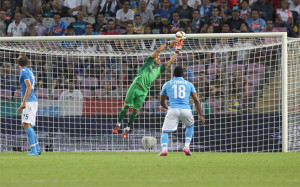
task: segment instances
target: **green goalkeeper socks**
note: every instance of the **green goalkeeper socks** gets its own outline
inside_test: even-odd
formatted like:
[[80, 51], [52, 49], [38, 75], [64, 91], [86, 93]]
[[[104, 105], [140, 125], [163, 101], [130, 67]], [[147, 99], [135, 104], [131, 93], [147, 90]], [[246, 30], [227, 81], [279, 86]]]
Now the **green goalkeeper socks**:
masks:
[[122, 121], [124, 117], [125, 116], [128, 109], [125, 109], [123, 106], [119, 115], [118, 122], [118, 123], [122, 123]]
[[133, 123], [137, 115], [137, 113], [136, 115], [133, 111], [130, 115], [129, 121], [127, 126], [130, 127], [131, 127], [131, 126]]

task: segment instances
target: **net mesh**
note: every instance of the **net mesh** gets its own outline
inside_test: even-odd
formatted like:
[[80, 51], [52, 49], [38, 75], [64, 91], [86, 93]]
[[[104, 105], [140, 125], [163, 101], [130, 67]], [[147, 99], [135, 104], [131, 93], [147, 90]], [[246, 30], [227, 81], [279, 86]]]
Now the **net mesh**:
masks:
[[[0, 42], [1, 76], [1, 122], [0, 137], [1, 151], [29, 151], [27, 137], [21, 125], [21, 116], [15, 112], [21, 102], [21, 95], [18, 76], [20, 72], [19, 68], [16, 64], [16, 58], [21, 54], [26, 54], [31, 62], [31, 67], [35, 77], [35, 93], [39, 99], [36, 130], [41, 148], [46, 151], [142, 151], [150, 149], [141, 143], [144, 136], [156, 138], [157, 142], [151, 149], [159, 152], [161, 129], [166, 112], [160, 109], [159, 98], [161, 88], [164, 83], [172, 78], [172, 69], [177, 65], [181, 65], [184, 69], [184, 78], [193, 83], [202, 102], [202, 110], [207, 124], [203, 126], [199, 122], [195, 105], [190, 101], [195, 118], [195, 132], [191, 146], [193, 151], [251, 152], [256, 151], [276, 152], [282, 149], [282, 109], [281, 59], [282, 47], [280, 38], [263, 37], [251, 38], [215, 38], [205, 39], [200, 36], [185, 40], [183, 49], [180, 53], [170, 71], [163, 72], [154, 82], [136, 120], [128, 138], [124, 140], [120, 134], [116, 135], [112, 134], [112, 130], [117, 122], [117, 116], [123, 104], [128, 89], [147, 57], [170, 37], [163, 39], [129, 39], [115, 40], [95, 39], [89, 40], [79, 37], [74, 40], [48, 41]], [[299, 40], [292, 39], [288, 44], [288, 60], [289, 76], [288, 93], [289, 151], [299, 151], [300, 142], [299, 135], [299, 67], [298, 63], [299, 47]], [[177, 132], [170, 136], [169, 150], [180, 151], [184, 144], [184, 137], [185, 127], [180, 124]], [[160, 55], [162, 64], [169, 60], [175, 49], [168, 46]], [[129, 110], [123, 122], [122, 128], [126, 126], [130, 112]]]

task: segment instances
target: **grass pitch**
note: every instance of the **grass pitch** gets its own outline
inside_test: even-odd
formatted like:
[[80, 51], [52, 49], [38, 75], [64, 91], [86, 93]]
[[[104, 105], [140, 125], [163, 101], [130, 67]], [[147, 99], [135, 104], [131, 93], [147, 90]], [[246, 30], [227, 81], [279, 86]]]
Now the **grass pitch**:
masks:
[[188, 157], [181, 153], [177, 153], [169, 152], [168, 157], [158, 157], [157, 153], [151, 152], [152, 153], [110, 152], [71, 153], [67, 152], [60, 153], [56, 152], [54, 153], [44, 153], [40, 156], [31, 157], [25, 156], [25, 153], [0, 153], [0, 186], [89, 186], [137, 186], [141, 187], [150, 186], [173, 186], [188, 186], [186, 187], [195, 186], [300, 186], [300, 153], [193, 153], [193, 156]]

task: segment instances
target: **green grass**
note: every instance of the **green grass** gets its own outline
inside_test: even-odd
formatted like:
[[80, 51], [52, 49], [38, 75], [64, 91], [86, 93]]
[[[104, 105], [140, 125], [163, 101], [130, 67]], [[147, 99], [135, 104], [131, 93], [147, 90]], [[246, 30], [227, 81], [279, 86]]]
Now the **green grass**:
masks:
[[182, 153], [171, 153], [166, 157], [158, 157], [156, 153], [102, 152], [80, 153], [44, 153], [40, 156], [29, 157], [23, 155], [26, 153], [0, 153], [0, 186], [108, 186], [137, 186], [141, 187], [150, 186], [180, 186], [184, 187], [197, 186], [300, 186], [300, 153], [193, 153], [193, 157], [187, 157]]

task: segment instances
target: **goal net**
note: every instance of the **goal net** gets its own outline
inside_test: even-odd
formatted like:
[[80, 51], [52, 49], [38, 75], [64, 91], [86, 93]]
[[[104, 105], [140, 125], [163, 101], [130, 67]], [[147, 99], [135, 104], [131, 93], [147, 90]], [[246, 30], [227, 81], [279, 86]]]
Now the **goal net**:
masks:
[[[166, 41], [174, 38], [174, 35], [137, 35], [105, 36], [43, 37], [0, 38], [1, 88], [1, 102], [0, 152], [29, 151], [26, 134], [22, 128], [20, 114], [15, 113], [21, 102], [19, 79], [20, 70], [16, 63], [16, 58], [21, 54], [27, 55], [31, 62], [31, 67], [35, 77], [35, 93], [38, 98], [38, 109], [36, 129], [40, 146], [45, 151], [159, 151], [161, 130], [166, 111], [160, 110], [159, 97], [162, 85], [172, 78], [172, 71], [177, 64], [184, 68], [184, 78], [193, 83], [202, 102], [202, 111], [206, 120], [206, 125], [200, 124], [195, 106], [191, 99], [190, 104], [195, 117], [195, 132], [191, 145], [192, 151], [255, 152], [300, 151], [300, 108], [299, 93], [300, 85], [299, 78], [300, 40], [289, 39], [286, 46], [286, 36], [280, 33], [266, 34], [243, 34], [231, 35], [214, 34], [210, 35], [196, 34], [187, 34], [188, 39], [184, 41], [184, 47], [169, 71], [162, 73], [153, 84], [127, 139], [123, 139], [121, 134], [112, 134], [112, 130], [117, 122], [118, 114], [123, 104], [128, 88], [147, 57]], [[169, 151], [181, 151], [183, 147], [185, 127], [180, 123], [178, 131], [170, 136]], [[175, 51], [174, 47], [167, 47], [160, 55], [162, 64], [168, 61]], [[123, 121], [121, 128], [126, 127], [130, 109]], [[151, 146], [145, 144], [145, 137], [151, 137]]]

